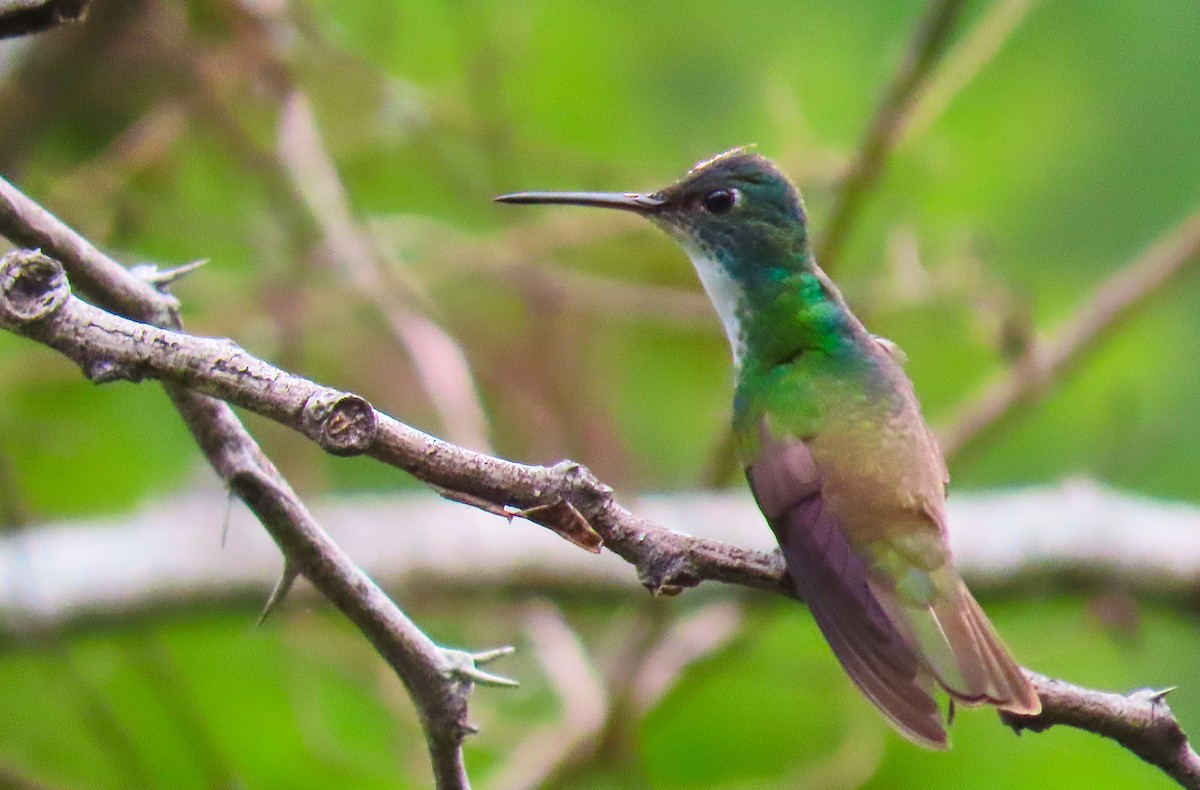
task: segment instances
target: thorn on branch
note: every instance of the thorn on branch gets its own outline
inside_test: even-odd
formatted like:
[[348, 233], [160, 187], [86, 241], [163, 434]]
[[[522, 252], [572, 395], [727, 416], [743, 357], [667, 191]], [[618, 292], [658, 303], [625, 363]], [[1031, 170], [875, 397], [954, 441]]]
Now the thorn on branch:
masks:
[[444, 487], [427, 481], [426, 485], [443, 498], [449, 501], [470, 506], [511, 521], [516, 514], [511, 510], [482, 497]]
[[132, 266], [129, 272], [153, 286], [160, 291], [165, 292], [169, 286], [208, 264], [212, 260], [207, 258], [190, 262], [174, 268], [160, 271], [156, 265], [150, 263]]
[[515, 647], [510, 645], [473, 653], [474, 659], [476, 665], [485, 665], [501, 658], [515, 653]]
[[272, 590], [256, 622], [256, 627], [261, 627], [269, 616], [282, 602], [299, 576], [299, 572], [295, 567], [285, 560], [284, 566], [280, 576]]
[[1178, 686], [1171, 686], [1158, 690], [1148, 689], [1140, 693], [1144, 694], [1149, 701], [1153, 704], [1157, 704], [1164, 703], [1166, 696], [1178, 689]]
[[441, 648], [447, 663], [442, 672], [446, 678], [469, 684], [497, 687], [516, 687], [520, 685], [517, 680], [484, 671], [478, 668], [516, 651], [511, 645], [474, 653], [451, 649]]

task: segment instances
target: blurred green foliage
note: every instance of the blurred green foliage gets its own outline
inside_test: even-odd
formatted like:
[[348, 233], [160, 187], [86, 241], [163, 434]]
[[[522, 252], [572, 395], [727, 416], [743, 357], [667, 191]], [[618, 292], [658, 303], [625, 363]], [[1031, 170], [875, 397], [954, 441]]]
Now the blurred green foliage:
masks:
[[[607, 3], [347, 0], [291, 3], [292, 21], [256, 17], [235, 0], [96, 2], [89, 22], [8, 49], [0, 107], [23, 122], [0, 131], [3, 174], [121, 260], [172, 265], [206, 257], [213, 263], [177, 287], [191, 330], [227, 336], [294, 371], [361, 393], [388, 412], [438, 434], [445, 428], [379, 311], [346, 283], [272, 161], [280, 81], [307, 93], [354, 212], [470, 359], [499, 454], [534, 462], [576, 457], [623, 491], [697, 487], [718, 460], [730, 393], [727, 354], [715, 317], [622, 308], [619, 294], [654, 285], [686, 299], [698, 290], [686, 261], [671, 244], [633, 219], [494, 207], [490, 195], [520, 188], [648, 189], [674, 178], [694, 161], [736, 144], [756, 143], [797, 177], [818, 234], [843, 171], [922, 10], [923, 4], [756, 1]], [[1200, 204], [1200, 4], [1185, 0], [1152, 3], [1032, 1], [1010, 37], [894, 154], [834, 274], [872, 329], [899, 342], [932, 422], [944, 423], [971, 392], [1006, 370], [1005, 342], [1065, 320], [1097, 284]], [[5, 647], [0, 665], [0, 762], [68, 787], [397, 787], [427, 782], [422, 738], [412, 712], [365, 643], [332, 616], [303, 614], [256, 633], [243, 610], [143, 620]], [[962, 713], [951, 755], [926, 755], [896, 739], [850, 688], [802, 609], [760, 602], [736, 645], [694, 668], [634, 734], [634, 750], [562, 782], [567, 787], [1167, 787], [1166, 779], [1101, 739], [1063, 730], [1016, 740], [986, 713]], [[958, 487], [1009, 486], [1087, 474], [1147, 494], [1200, 502], [1200, 378], [1189, 339], [1200, 334], [1200, 291], [1191, 277], [1114, 337], [1072, 377], [951, 468]], [[185, 487], [204, 465], [158, 389], [124, 384], [95, 389], [46, 349], [0, 335], [0, 450], [13, 468], [22, 510], [36, 519], [118, 512]], [[1200, 640], [1193, 612], [1145, 604], [1137, 634], [1121, 640], [1095, 623], [1078, 597], [989, 603], [996, 622], [1024, 663], [1089, 686], [1184, 685], [1171, 701], [1185, 726], [1200, 733], [1200, 692], [1191, 687]], [[482, 783], [529, 727], [552, 720], [556, 705], [533, 660], [515, 658], [520, 692], [477, 691], [475, 718], [486, 724], [468, 754]], [[414, 484], [376, 463], [330, 459], [282, 429], [250, 422], [279, 466], [305, 494]], [[469, 608], [403, 600], [440, 641], [471, 646], [512, 641], [515, 601], [474, 601]], [[628, 600], [567, 606], [571, 622], [592, 642]], [[1001, 3], [971, 2], [961, 26], [969, 30]]]
[[[399, 684], [349, 625], [334, 616], [302, 612], [266, 630], [252, 631], [249, 611], [132, 620], [121, 628], [79, 632], [63, 642], [5, 649], [0, 655], [0, 705], [11, 714], [0, 720], [0, 765], [21, 765], [58, 787], [394, 788], [426, 786], [428, 775], [420, 728]], [[960, 710], [952, 729], [953, 751], [929, 753], [901, 741], [847, 681], [810, 619], [786, 603], [751, 607], [746, 631], [733, 645], [688, 669], [668, 695], [633, 734], [634, 751], [612, 748], [584, 774], [550, 786], [580, 788], [723, 788], [797, 787], [942, 788], [1170, 788], [1173, 783], [1107, 740], [1067, 729], [1016, 738], [987, 711]], [[1071, 596], [1034, 607], [1023, 601], [988, 606], [993, 619], [1025, 663], [1094, 687], [1165, 686], [1192, 676], [1200, 634], [1179, 612], [1146, 605], [1136, 638], [1120, 641], [1084, 613], [1085, 601]], [[484, 731], [468, 742], [468, 760], [481, 787], [536, 725], [552, 725], [559, 712], [527, 644], [504, 667], [524, 681], [519, 690], [475, 690], [471, 715]], [[452, 603], [409, 609], [432, 634], [483, 643], [513, 638], [523, 602], [471, 601], [469, 615]], [[615, 610], [631, 606], [629, 601], [603, 600], [569, 607], [569, 622], [583, 634], [611, 633]], [[1200, 720], [1196, 692], [1185, 687], [1171, 696], [1173, 709], [1186, 725]], [[593, 643], [602, 654], [614, 646]]]

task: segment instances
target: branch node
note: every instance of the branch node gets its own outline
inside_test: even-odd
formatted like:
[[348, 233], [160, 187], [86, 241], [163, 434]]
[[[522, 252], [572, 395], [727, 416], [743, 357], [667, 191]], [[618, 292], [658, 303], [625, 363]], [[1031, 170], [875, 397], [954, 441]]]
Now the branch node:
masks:
[[638, 567], [639, 582], [656, 597], [673, 597], [690, 588], [698, 586], [701, 580], [687, 555], [673, 555], [649, 551], [644, 556]]
[[350, 456], [362, 454], [371, 446], [376, 437], [378, 422], [375, 410], [368, 401], [357, 395], [326, 389], [315, 393], [306, 400], [301, 412], [301, 426], [305, 434], [311, 437], [327, 452], [340, 456]]
[[0, 259], [0, 321], [13, 326], [27, 325], [50, 318], [70, 296], [70, 287], [61, 264], [56, 260], [45, 255], [39, 250], [16, 250]]
[[590, 506], [599, 505], [610, 499], [613, 493], [613, 489], [596, 478], [587, 467], [577, 462], [569, 460], [563, 460], [551, 467], [549, 471], [561, 478], [566, 488], [576, 495], [586, 499], [586, 504]]
[[510, 510], [505, 506], [499, 505], [485, 498], [439, 485], [426, 481], [426, 485], [437, 494], [448, 501], [464, 504], [505, 519], [510, 522], [521, 514], [514, 509]]
[[135, 372], [132, 368], [119, 362], [106, 358], [98, 357], [84, 360], [81, 365], [83, 373], [88, 380], [96, 384], [102, 384], [125, 380], [136, 382], [141, 381], [143, 377]]

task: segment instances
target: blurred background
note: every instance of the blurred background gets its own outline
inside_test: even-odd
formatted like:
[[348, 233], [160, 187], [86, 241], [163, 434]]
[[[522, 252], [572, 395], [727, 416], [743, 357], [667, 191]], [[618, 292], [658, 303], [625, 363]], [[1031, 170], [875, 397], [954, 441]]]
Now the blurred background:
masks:
[[[1085, 344], [1090, 353], [1003, 418], [965, 428], [988, 383], [1020, 377], [1054, 331], [1090, 307], [1094, 290], [1200, 208], [1200, 4], [1013, 0], [967, 1], [886, 142], [886, 165], [848, 206], [844, 180], [928, 10], [924, 3], [752, 0], [579, 3], [487, 0], [94, 0], [86, 21], [0, 47], [0, 174], [125, 264], [211, 262], [175, 287], [190, 331], [229, 337], [281, 367], [367, 397], [379, 408], [438, 436], [524, 462], [583, 461], [627, 501], [654, 492], [700, 507], [708, 490], [745, 498], [725, 437], [732, 383], [725, 339], [684, 255], [644, 222], [600, 212], [494, 206], [492, 195], [522, 189], [654, 190], [712, 153], [753, 142], [802, 188], [825, 263], [864, 322], [908, 351], [908, 370], [950, 457], [955, 497], [994, 496], [1036, 485], [1050, 493], [1110, 486], [1114, 502], [1169, 500], [1184, 518], [1200, 505], [1199, 288], [1187, 271], [1152, 293], [1141, 311]], [[428, 787], [424, 737], [402, 687], [349, 624], [303, 589], [257, 630], [253, 622], [280, 563], [253, 522], [225, 496], [159, 387], [87, 384], [69, 362], [28, 341], [0, 333], [0, 652], [0, 788]], [[674, 599], [650, 599], [620, 564], [604, 578], [498, 562], [476, 575], [456, 522], [474, 511], [433, 503], [420, 483], [370, 460], [332, 458], [290, 431], [249, 415], [248, 425], [300, 494], [386, 549], [391, 533], [418, 531], [441, 560], [415, 572], [411, 555], [371, 569], [436, 642], [470, 649], [515, 642], [519, 652], [497, 669], [522, 681], [519, 690], [476, 689], [467, 762], [480, 788], [1172, 787], [1166, 778], [1100, 737], [1064, 729], [1016, 738], [988, 712], [959, 713], [950, 754], [927, 754], [898, 739], [850, 685], [801, 606], [743, 590], [710, 585]], [[1119, 574], [1017, 558], [1017, 570], [977, 577], [981, 601], [1024, 665], [1092, 688], [1179, 687], [1169, 701], [1185, 728], [1200, 736], [1198, 568]], [[208, 551], [234, 565], [256, 540], [263, 562], [226, 576], [216, 569], [174, 585], [154, 570]], [[485, 520], [498, 539], [557, 541], [530, 524]]]

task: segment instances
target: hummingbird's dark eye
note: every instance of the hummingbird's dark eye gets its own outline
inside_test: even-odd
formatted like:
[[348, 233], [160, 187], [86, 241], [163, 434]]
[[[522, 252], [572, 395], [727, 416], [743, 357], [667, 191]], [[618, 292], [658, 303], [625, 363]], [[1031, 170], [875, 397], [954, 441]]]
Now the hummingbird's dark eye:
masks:
[[736, 206], [740, 198], [740, 193], [735, 189], [717, 189], [707, 194], [702, 200], [702, 207], [710, 214], [718, 215], [726, 213]]

